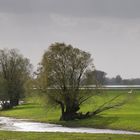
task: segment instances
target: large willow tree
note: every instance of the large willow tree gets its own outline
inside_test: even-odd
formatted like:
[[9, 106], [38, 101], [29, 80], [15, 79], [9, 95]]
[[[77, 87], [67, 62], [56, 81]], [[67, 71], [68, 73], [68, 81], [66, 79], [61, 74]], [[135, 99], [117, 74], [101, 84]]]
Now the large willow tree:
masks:
[[[61, 115], [60, 119], [63, 120], [83, 119], [97, 114], [104, 111], [112, 108], [117, 107], [125, 103], [125, 100], [121, 100], [117, 98], [121, 95], [119, 95], [115, 96], [107, 101], [102, 103], [96, 108], [92, 110], [92, 112], [87, 111], [86, 113], [79, 112], [81, 105], [84, 103], [98, 91], [99, 90], [87, 90], [85, 86], [83, 85], [86, 85], [85, 81], [88, 72], [91, 71], [95, 71], [93, 63], [93, 61], [90, 54], [77, 48], [72, 47], [71, 45], [67, 45], [63, 43], [54, 43], [56, 44], [52, 44], [44, 54], [37, 73], [37, 77], [36, 82], [37, 80], [36, 88], [46, 93], [47, 97], [47, 99], [51, 104], [52, 105], [59, 105], [61, 109]], [[97, 82], [98, 83], [95, 77], [95, 86]], [[97, 88], [101, 89], [102, 88], [97, 86]]]
[[[88, 53], [77, 48], [73, 48], [71, 45], [67, 45], [62, 43], [55, 43], [50, 46], [48, 50], [44, 53], [40, 69], [40, 74], [38, 75], [39, 83], [41, 83], [41, 81], [47, 82], [47, 94], [50, 101], [56, 104], [60, 105], [62, 114], [61, 116], [61, 120], [69, 120], [77, 118], [84, 117], [85, 114], [81, 114], [77, 113], [79, 111], [80, 107], [81, 104], [88, 99], [89, 95], [88, 94], [84, 95], [86, 94], [80, 90], [81, 83], [85, 72], [89, 69], [93, 69], [93, 65], [91, 55]], [[39, 87], [43, 89], [45, 84], [44, 82], [43, 87]]]
[[[72, 47], [71, 45], [67, 45], [63, 43], [55, 43], [50, 46], [48, 50], [44, 53], [42, 61], [38, 70], [37, 81], [38, 81], [37, 88], [43, 91], [47, 94], [47, 98], [53, 106], [54, 104], [59, 105], [61, 109], [61, 115], [60, 119], [62, 120], [66, 120], [81, 119], [97, 114], [108, 109], [113, 108], [122, 104], [122, 102], [120, 103], [111, 104], [111, 102], [115, 100], [118, 96], [113, 98], [110, 100], [104, 103], [96, 109], [94, 111], [90, 112], [87, 111], [86, 113], [79, 112], [81, 105], [91, 97], [93, 96], [95, 91], [97, 90], [92, 90], [92, 92], [87, 92], [86, 88], [82, 85], [85, 80], [84, 80], [88, 71], [94, 71], [93, 61], [90, 54], [77, 48]], [[95, 85], [96, 83], [96, 77], [95, 79]]]

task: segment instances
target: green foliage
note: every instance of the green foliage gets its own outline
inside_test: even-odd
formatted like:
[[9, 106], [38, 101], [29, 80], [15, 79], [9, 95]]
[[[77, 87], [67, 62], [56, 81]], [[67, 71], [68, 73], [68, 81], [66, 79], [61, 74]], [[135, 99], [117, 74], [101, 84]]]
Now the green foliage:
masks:
[[55, 43], [50, 46], [48, 50], [44, 53], [43, 58], [40, 64], [38, 76], [37, 74], [37, 81], [39, 81], [39, 86], [41, 83], [40, 90], [45, 91], [48, 98], [49, 103], [53, 105], [59, 105], [61, 108], [62, 116], [61, 114], [61, 119], [64, 120], [69, 120], [74, 119], [77, 117], [75, 116], [79, 117], [79, 115], [77, 116], [77, 112], [80, 108], [80, 106], [88, 97], [88, 91], [86, 94], [82, 95], [80, 91], [80, 85], [82, 84], [82, 80], [85, 72], [90, 69], [93, 69], [93, 65], [92, 61], [91, 56], [90, 54], [77, 48], [72, 47], [71, 45], [67, 45], [63, 43]]
[[30, 74], [31, 66], [31, 65], [28, 59], [23, 57], [21, 54], [19, 54], [17, 50], [13, 49], [10, 50], [6, 49], [2, 49], [4, 50], [0, 50], [0, 84], [3, 85], [4, 85], [4, 87], [1, 91], [2, 95], [3, 94], [2, 98], [5, 98], [6, 101], [8, 99], [10, 101], [10, 105], [12, 106], [17, 105], [19, 100], [22, 96], [24, 92], [24, 84], [25, 82], [28, 78]]
[[7, 88], [8, 90], [6, 80], [1, 77], [0, 78], [0, 100], [3, 101], [8, 99], [8, 91]]

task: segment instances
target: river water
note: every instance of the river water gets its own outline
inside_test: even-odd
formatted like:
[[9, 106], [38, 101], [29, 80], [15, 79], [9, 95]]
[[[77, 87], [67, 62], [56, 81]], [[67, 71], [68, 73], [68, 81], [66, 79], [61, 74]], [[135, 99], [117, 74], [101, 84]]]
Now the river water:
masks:
[[69, 132], [80, 133], [99, 133], [116, 134], [136, 134], [140, 135], [140, 132], [135, 132], [119, 130], [103, 129], [87, 128], [81, 127], [75, 128], [65, 127], [61, 125], [52, 124], [46, 123], [32, 122], [28, 120], [17, 119], [6, 117], [0, 117], [0, 130], [12, 131], [16, 131], [31, 132], [67, 132], [71, 133]]

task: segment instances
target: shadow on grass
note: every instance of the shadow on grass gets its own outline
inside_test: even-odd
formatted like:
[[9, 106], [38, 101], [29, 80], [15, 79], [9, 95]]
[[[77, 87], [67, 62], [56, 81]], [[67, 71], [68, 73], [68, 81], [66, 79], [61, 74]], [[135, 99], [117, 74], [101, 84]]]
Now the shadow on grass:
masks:
[[119, 118], [114, 116], [115, 117], [109, 117], [101, 116], [97, 115], [99, 116], [93, 116], [93, 117], [81, 120], [69, 121], [62, 121], [61, 124], [65, 126], [72, 127], [85, 127], [100, 128], [109, 128], [106, 126], [110, 126], [109, 125], [116, 122]]
[[90, 121], [88, 122], [93, 124], [90, 124], [94, 127], [101, 128], [107, 128], [107, 126], [109, 126], [111, 124], [116, 122], [116, 120], [117, 122], [119, 118], [115, 116], [113, 117], [99, 116], [95, 116], [91, 118], [91, 123]]

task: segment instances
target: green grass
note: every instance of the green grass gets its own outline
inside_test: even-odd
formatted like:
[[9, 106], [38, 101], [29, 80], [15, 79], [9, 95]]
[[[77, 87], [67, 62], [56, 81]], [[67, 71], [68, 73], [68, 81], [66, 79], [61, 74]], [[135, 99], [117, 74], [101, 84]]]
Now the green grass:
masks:
[[12, 132], [0, 131], [0, 140], [139, 140], [140, 138], [140, 136], [136, 135], [120, 135], [104, 134], [87, 134], [71, 133], [37, 133], [21, 132]]
[[[7, 116], [19, 118], [31, 119], [37, 121], [46, 122], [59, 123], [68, 126], [78, 127], [79, 126], [91, 127], [100, 128], [105, 128], [120, 129], [127, 130], [140, 131], [140, 92], [138, 89], [137, 91], [131, 95], [129, 95], [132, 100], [128, 101], [128, 103], [121, 107], [116, 109], [106, 111], [99, 115], [98, 116], [82, 120], [78, 120], [65, 122], [63, 121], [59, 121], [60, 113], [60, 109], [58, 108], [47, 108], [47, 106], [45, 106], [39, 103], [32, 103], [19, 106], [11, 110], [5, 111], [1, 111], [0, 114], [2, 116]], [[90, 111], [101, 104], [101, 103], [106, 101], [119, 94], [126, 95], [127, 91], [117, 91], [113, 90], [115, 91], [108, 91], [108, 93], [102, 93], [102, 96], [98, 95], [91, 99], [81, 107], [81, 111], [85, 112], [89, 110]]]

